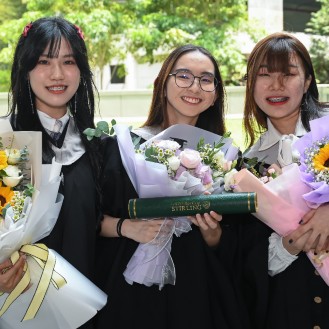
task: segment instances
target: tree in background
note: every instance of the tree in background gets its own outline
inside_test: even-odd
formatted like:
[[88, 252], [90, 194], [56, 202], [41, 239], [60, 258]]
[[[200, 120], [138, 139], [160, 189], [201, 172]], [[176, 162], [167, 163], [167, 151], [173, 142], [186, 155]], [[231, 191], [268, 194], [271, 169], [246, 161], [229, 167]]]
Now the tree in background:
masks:
[[248, 21], [247, 10], [247, 1], [243, 0], [196, 0], [192, 1], [170, 0], [158, 0], [134, 1], [127, 1], [128, 6], [134, 10], [136, 16], [134, 24], [127, 33], [127, 39], [130, 50], [138, 62], [147, 63], [162, 62], [175, 47], [188, 43], [193, 43], [207, 48], [216, 58], [220, 64], [223, 78], [227, 85], [241, 85], [241, 79], [245, 72], [246, 59], [241, 48], [242, 37], [244, 33], [244, 39], [258, 40], [264, 33], [255, 22], [253, 28]]
[[265, 34], [253, 21], [253, 27], [248, 23], [247, 14], [247, 0], [192, 0], [185, 2], [178, 0], [131, 0], [121, 1], [99, 0], [26, 0], [5, 0], [9, 3], [18, 2], [20, 10], [14, 9], [13, 16], [9, 19], [4, 17], [0, 29], [0, 80], [3, 72], [5, 78], [0, 81], [0, 91], [7, 91], [9, 87], [9, 66], [12, 61], [12, 54], [19, 35], [27, 23], [43, 16], [61, 15], [80, 26], [84, 32], [92, 66], [102, 72], [104, 67], [110, 63], [122, 64], [129, 50], [139, 63], [149, 63], [162, 62], [174, 48], [186, 43], [192, 43], [205, 47], [214, 54], [220, 64], [224, 81], [228, 85], [239, 85], [244, 74], [246, 59], [241, 48], [241, 38], [236, 37], [243, 34], [249, 39], [256, 41]]
[[[3, 31], [0, 35], [0, 40], [8, 46], [1, 49], [0, 54], [0, 63], [11, 63], [13, 51], [20, 33], [22, 33], [24, 26], [29, 22], [44, 16], [49, 16], [60, 15], [80, 26], [84, 32], [86, 42], [92, 67], [97, 67], [102, 74], [103, 68], [114, 59], [117, 61], [123, 61], [127, 52], [126, 45], [122, 40], [124, 39], [122, 34], [130, 20], [124, 13], [124, 6], [116, 1], [82, 0], [73, 0], [69, 2], [65, 0], [25, 0], [26, 4], [26, 10], [20, 18], [6, 21], [0, 26], [0, 30]], [[5, 89], [1, 83], [1, 90]], [[102, 82], [102, 75], [100, 80]]]
[[316, 0], [321, 3], [321, 7], [319, 11], [313, 13], [306, 32], [314, 34], [311, 38], [311, 42], [310, 53], [313, 63], [318, 83], [329, 83], [329, 17], [329, 0]]
[[[0, 27], [3, 22], [9, 20], [13, 20], [18, 18], [22, 16], [22, 15], [26, 10], [26, 5], [21, 2], [21, 0], [1, 0], [0, 5]], [[0, 52], [0, 91], [4, 90], [5, 91], [9, 90], [10, 68], [10, 64], [11, 64], [8, 60], [8, 51], [3, 54], [2, 56]], [[0, 49], [7, 47], [6, 39], [1, 37], [5, 33], [0, 29]]]

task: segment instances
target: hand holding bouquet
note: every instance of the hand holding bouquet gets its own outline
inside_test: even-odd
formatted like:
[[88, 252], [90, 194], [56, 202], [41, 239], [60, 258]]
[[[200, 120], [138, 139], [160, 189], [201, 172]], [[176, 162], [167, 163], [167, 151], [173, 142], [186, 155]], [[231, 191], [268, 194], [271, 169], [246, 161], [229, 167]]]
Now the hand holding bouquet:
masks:
[[[117, 137], [123, 164], [140, 198], [178, 196], [199, 195], [207, 191], [214, 193], [220, 193], [224, 190], [225, 182], [225, 176], [232, 172], [238, 149], [232, 146], [232, 140], [189, 125], [174, 125], [142, 144], [136, 153], [128, 127], [117, 125], [114, 127]], [[174, 218], [166, 218], [158, 236], [150, 242], [145, 244], [140, 244], [127, 266], [124, 276], [129, 283], [137, 282], [149, 286], [155, 284], [159, 285], [160, 290], [165, 284], [175, 284], [175, 268], [170, 255], [172, 238], [174, 234], [178, 236], [191, 230], [191, 221], [185, 217], [176, 217]], [[177, 141], [181, 141], [184, 140], [184, 150]], [[229, 190], [230, 184], [228, 178], [226, 185]]]
[[[258, 196], [258, 212], [254, 215], [270, 227], [280, 235], [284, 236], [290, 233], [299, 227], [301, 218], [311, 209], [329, 201], [328, 172], [328, 164], [329, 154], [328, 150], [329, 138], [329, 116], [310, 121], [311, 128], [311, 132], [305, 135], [295, 142], [293, 146], [294, 152], [298, 151], [300, 156], [299, 164], [294, 163], [284, 168], [281, 175], [265, 184], [264, 184], [247, 170], [243, 169], [234, 176], [236, 186], [235, 191], [239, 192], [256, 191]], [[324, 251], [317, 255], [310, 251], [307, 255], [314, 266], [327, 284], [329, 285], [329, 261], [328, 254]]]

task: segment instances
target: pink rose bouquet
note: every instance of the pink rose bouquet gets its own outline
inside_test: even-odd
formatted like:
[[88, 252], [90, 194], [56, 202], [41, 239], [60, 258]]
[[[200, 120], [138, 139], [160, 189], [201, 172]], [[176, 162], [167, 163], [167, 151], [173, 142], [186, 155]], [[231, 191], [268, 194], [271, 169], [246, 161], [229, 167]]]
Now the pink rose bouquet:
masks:
[[[222, 193], [225, 187], [230, 190], [230, 184], [225, 178], [233, 171], [239, 149], [232, 145], [232, 140], [189, 125], [174, 125], [159, 134], [141, 145], [139, 149], [135, 150], [128, 127], [116, 125], [114, 127], [116, 133], [122, 160], [125, 168], [140, 198], [174, 196], [200, 195], [206, 191], [213, 193]], [[124, 273], [126, 281], [131, 284], [135, 282], [149, 286], [156, 284], [161, 288], [166, 284], [175, 284], [175, 268], [170, 254], [173, 235], [179, 236], [191, 230], [191, 222], [185, 217], [177, 217], [175, 218], [166, 218], [158, 236], [151, 242], [144, 244], [140, 244], [130, 260]], [[177, 141], [185, 139], [185, 144], [183, 148]]]

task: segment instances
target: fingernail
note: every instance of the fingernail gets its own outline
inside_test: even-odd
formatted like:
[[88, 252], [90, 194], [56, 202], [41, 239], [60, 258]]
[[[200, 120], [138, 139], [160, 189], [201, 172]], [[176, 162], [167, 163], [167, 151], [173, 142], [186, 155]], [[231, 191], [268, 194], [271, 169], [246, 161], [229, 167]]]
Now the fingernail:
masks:
[[293, 243], [293, 239], [289, 239], [288, 243], [289, 241], [289, 244], [291, 244]]
[[302, 218], [299, 222], [299, 224], [302, 224], [303, 222]]

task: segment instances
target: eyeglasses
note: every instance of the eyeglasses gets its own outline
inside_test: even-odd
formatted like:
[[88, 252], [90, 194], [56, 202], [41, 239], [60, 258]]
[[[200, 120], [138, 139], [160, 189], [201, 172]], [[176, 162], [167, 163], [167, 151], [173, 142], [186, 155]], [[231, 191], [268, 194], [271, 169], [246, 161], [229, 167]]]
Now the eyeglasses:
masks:
[[169, 76], [174, 76], [176, 85], [181, 88], [188, 88], [192, 86], [194, 82], [195, 78], [198, 78], [200, 87], [203, 91], [210, 92], [214, 91], [216, 88], [218, 84], [217, 80], [214, 76], [210, 74], [206, 74], [201, 76], [194, 76], [192, 73], [188, 72], [179, 72], [181, 71], [174, 73], [170, 73]]

